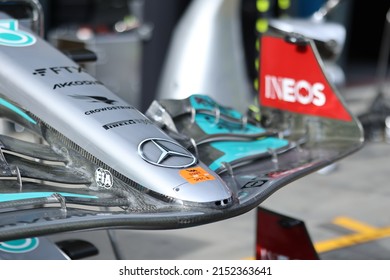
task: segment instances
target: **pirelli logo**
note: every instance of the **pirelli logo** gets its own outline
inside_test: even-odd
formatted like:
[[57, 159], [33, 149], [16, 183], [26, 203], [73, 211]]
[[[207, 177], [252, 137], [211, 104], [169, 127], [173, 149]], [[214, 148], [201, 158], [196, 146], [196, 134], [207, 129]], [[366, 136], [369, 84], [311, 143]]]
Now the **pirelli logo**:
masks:
[[149, 120], [145, 119], [133, 119], [131, 120], [124, 120], [110, 123], [103, 125], [103, 127], [105, 130], [109, 130], [115, 128], [131, 125], [136, 124], [141, 124], [148, 125], [146, 124], [151, 124], [153, 123]]

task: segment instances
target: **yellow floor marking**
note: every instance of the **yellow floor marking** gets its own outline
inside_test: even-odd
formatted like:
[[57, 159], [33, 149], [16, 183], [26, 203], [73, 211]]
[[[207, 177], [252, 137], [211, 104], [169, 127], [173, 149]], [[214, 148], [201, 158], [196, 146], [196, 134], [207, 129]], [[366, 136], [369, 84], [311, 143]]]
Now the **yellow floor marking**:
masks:
[[357, 232], [332, 239], [318, 242], [314, 245], [317, 252], [321, 253], [342, 248], [359, 244], [370, 242], [379, 239], [383, 238], [390, 237], [390, 227], [379, 228], [373, 227], [349, 218], [343, 217], [339, 217], [334, 220], [334, 223], [345, 228], [353, 230]]
[[339, 217], [338, 217], [333, 220], [333, 224], [335, 224], [348, 229], [352, 231], [363, 233], [364, 232], [369, 232], [376, 231], [379, 229], [377, 228], [372, 226], [352, 219], [347, 217], [341, 216]]

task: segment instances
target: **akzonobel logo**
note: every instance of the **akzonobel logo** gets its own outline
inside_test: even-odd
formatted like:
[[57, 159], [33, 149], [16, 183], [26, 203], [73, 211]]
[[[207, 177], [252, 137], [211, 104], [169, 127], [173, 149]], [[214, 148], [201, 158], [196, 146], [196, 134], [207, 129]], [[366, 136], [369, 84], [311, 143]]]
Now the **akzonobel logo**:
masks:
[[17, 20], [9, 19], [5, 20], [0, 20], [0, 45], [14, 47], [24, 47], [29, 46], [35, 44], [36, 40], [36, 39], [32, 34], [19, 30], [19, 24]]
[[265, 75], [265, 97], [269, 99], [274, 99], [281, 100], [286, 102], [295, 103], [299, 103], [305, 105], [311, 104], [318, 107], [324, 106], [326, 102], [326, 97], [324, 93], [325, 86], [321, 83], [310, 83], [305, 80], [297, 80], [290, 78], [278, 77], [270, 75]]

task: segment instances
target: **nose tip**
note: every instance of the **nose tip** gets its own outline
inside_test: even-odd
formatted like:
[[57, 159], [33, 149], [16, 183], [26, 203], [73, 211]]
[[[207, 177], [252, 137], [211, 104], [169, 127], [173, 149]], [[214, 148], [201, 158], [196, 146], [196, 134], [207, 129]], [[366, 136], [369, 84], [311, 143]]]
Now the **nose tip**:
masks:
[[201, 167], [196, 167], [188, 169], [180, 170], [180, 175], [184, 178], [186, 182], [178, 186], [174, 187], [175, 192], [177, 197], [184, 201], [192, 203], [205, 204], [215, 207], [225, 207], [231, 203], [233, 194], [229, 187], [226, 184], [219, 176], [213, 173], [209, 173]]

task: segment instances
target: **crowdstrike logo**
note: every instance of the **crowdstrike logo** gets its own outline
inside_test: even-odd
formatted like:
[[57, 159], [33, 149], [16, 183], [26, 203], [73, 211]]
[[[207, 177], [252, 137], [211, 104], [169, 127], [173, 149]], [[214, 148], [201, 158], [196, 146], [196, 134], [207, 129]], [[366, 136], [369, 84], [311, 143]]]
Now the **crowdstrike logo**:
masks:
[[0, 20], [0, 45], [14, 47], [24, 47], [29, 46], [35, 44], [36, 40], [34, 36], [29, 33], [19, 30], [19, 24], [17, 20], [9, 19], [5, 20]]
[[295, 103], [299, 103], [303, 105], [307, 105], [312, 104], [318, 107], [324, 106], [326, 102], [326, 97], [323, 91], [325, 88], [324, 84], [318, 82], [312, 84], [305, 80], [295, 80], [291, 78], [284, 77], [280, 77], [269, 75], [265, 75], [265, 98], [276, 100], [281, 100], [286, 102]]
[[185, 168], [191, 166], [197, 162], [197, 160], [195, 156], [189, 152], [183, 147], [175, 142], [170, 140], [158, 138], [151, 138], [143, 141], [139, 144], [138, 148], [138, 152], [141, 157], [146, 161], [151, 164], [162, 167], [175, 168]]

